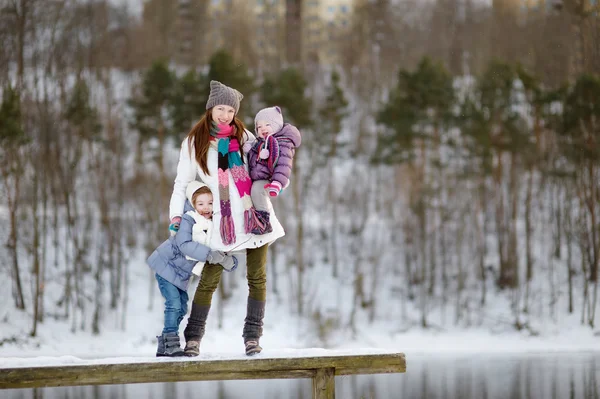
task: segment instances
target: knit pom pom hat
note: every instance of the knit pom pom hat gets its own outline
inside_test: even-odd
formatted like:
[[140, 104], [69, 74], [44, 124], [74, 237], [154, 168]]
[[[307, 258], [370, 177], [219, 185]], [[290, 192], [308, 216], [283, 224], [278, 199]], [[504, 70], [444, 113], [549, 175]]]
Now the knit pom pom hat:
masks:
[[227, 105], [233, 107], [235, 110], [236, 115], [239, 110], [241, 100], [243, 99], [243, 95], [238, 91], [219, 82], [211, 79], [210, 86], [210, 92], [206, 107], [207, 110], [212, 108], [217, 105]]
[[281, 109], [279, 106], [275, 106], [262, 109], [257, 114], [255, 118], [255, 129], [258, 121], [264, 121], [270, 124], [273, 129], [273, 133], [279, 132], [283, 127], [284, 122]]

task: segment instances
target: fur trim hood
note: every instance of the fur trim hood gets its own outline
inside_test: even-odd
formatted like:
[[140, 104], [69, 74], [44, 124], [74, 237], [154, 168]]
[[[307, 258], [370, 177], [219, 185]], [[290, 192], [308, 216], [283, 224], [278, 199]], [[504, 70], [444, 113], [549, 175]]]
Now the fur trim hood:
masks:
[[187, 186], [186, 191], [186, 196], [189, 202], [192, 206], [193, 208], [193, 201], [192, 197], [195, 192], [199, 189], [206, 186], [207, 185], [203, 183], [196, 180], [192, 180]]

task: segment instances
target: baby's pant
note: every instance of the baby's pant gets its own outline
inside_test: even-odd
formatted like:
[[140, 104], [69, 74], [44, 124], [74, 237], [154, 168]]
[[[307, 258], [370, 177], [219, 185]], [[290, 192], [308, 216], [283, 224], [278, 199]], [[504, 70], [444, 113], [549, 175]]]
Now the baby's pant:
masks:
[[267, 190], [264, 189], [264, 186], [270, 182], [266, 180], [258, 180], [253, 182], [251, 189], [251, 198], [254, 206], [256, 210], [264, 211], [268, 211], [268, 205], [269, 197]]

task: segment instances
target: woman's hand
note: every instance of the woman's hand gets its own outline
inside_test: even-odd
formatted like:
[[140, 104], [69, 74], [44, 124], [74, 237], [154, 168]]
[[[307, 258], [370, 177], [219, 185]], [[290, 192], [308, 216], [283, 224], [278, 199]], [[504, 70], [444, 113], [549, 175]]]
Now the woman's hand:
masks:
[[211, 264], [220, 264], [226, 271], [230, 272], [236, 269], [238, 265], [238, 261], [233, 255], [228, 255], [221, 251], [211, 250], [207, 257], [207, 261]]

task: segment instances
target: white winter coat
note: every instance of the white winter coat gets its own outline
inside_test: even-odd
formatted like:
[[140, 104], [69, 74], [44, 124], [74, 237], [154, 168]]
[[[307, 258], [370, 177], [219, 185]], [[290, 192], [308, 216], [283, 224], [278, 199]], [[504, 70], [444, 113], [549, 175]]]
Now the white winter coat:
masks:
[[[273, 231], [264, 235], [254, 235], [250, 233], [245, 233], [244, 222], [244, 208], [231, 174], [229, 174], [229, 193], [232, 215], [235, 226], [236, 242], [228, 246], [223, 244], [220, 233], [220, 223], [221, 217], [218, 181], [218, 152], [210, 145], [207, 156], [207, 162], [210, 175], [205, 175], [194, 158], [193, 144], [191, 153], [187, 138], [182, 142], [177, 170], [177, 175], [174, 182], [174, 187], [170, 202], [170, 218], [177, 216], [182, 216], [186, 197], [186, 188], [189, 182], [198, 178], [209, 187], [213, 194], [213, 222], [214, 226], [209, 245], [211, 249], [227, 252], [251, 248], [257, 248], [272, 242], [285, 235], [285, 231], [276, 216], [269, 199], [268, 205], [270, 216], [270, 221]], [[252, 140], [256, 138], [246, 130], [246, 140]], [[242, 154], [245, 168], [247, 169], [247, 162], [245, 154]]]

